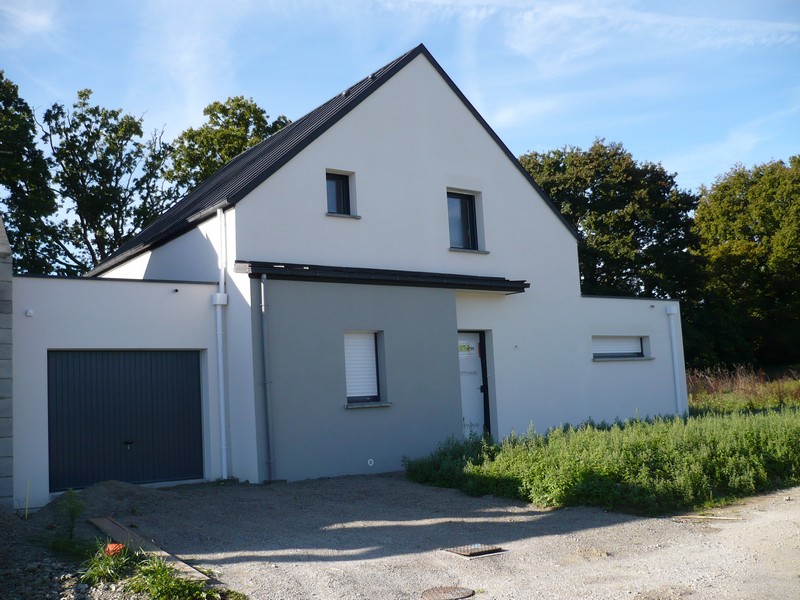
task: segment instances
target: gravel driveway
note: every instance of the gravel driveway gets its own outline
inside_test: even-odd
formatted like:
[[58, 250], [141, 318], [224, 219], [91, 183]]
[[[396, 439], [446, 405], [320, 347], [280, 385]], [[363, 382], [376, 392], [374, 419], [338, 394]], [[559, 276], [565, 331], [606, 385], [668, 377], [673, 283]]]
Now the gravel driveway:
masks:
[[[475, 589], [477, 599], [589, 598], [632, 598], [639, 599], [800, 598], [800, 488], [786, 490], [711, 512], [714, 517], [640, 518], [588, 508], [542, 510], [523, 503], [490, 497], [472, 498], [454, 490], [426, 487], [407, 481], [401, 473], [255, 485], [228, 482], [152, 489], [113, 482], [96, 485], [81, 493], [87, 504], [86, 517], [111, 516], [190, 564], [214, 571], [222, 583], [255, 599], [418, 599], [426, 589], [447, 585]], [[470, 560], [441, 549], [477, 543], [501, 546], [505, 553]], [[53, 506], [41, 510], [32, 521], [42, 528], [55, 518]], [[100, 533], [83, 523], [77, 534], [93, 539]]]

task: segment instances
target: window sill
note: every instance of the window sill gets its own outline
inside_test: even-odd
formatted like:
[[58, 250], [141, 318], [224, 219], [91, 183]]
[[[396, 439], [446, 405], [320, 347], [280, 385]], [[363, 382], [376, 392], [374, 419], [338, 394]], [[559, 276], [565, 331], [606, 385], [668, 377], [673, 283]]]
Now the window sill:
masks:
[[467, 253], [473, 254], [488, 255], [489, 251], [484, 250], [480, 250], [461, 248], [450, 247], [449, 250], [450, 252]]
[[592, 360], [594, 362], [630, 362], [647, 361], [653, 361], [655, 357], [645, 356], [643, 357], [593, 357]]
[[338, 213], [326, 212], [325, 215], [329, 217], [334, 217], [352, 219], [357, 219], [355, 220], [361, 219], [361, 215], [348, 214]]
[[355, 409], [384, 408], [391, 407], [393, 403], [389, 402], [364, 402], [360, 403], [349, 403], [344, 406], [347, 410]]

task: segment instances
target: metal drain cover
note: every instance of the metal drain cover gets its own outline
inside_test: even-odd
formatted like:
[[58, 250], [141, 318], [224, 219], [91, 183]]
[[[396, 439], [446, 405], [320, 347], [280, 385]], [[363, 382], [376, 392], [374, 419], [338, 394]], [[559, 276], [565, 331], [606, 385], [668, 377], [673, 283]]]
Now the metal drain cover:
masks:
[[422, 597], [421, 595], [422, 600], [460, 600], [473, 597], [474, 595], [474, 591], [467, 588], [448, 586], [440, 587], [431, 588], [423, 592]]
[[449, 548], [445, 548], [444, 551], [454, 553], [468, 558], [472, 558], [501, 553], [505, 551], [501, 547], [497, 546], [476, 543], [467, 545]]

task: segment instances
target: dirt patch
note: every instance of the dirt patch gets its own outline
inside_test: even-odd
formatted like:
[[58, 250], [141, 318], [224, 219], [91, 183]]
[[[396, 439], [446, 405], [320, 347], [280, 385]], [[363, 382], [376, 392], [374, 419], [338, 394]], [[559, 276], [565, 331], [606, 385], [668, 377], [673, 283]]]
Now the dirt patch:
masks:
[[[760, 497], [709, 513], [726, 519], [640, 518], [588, 508], [542, 510], [523, 503], [489, 497], [473, 498], [454, 490], [425, 487], [410, 482], [399, 474], [254, 485], [227, 482], [154, 489], [107, 481], [80, 493], [87, 506], [85, 517], [111, 516], [190, 564], [212, 571], [225, 586], [257, 599], [418, 599], [426, 589], [449, 586], [473, 589], [479, 599], [576, 598], [630, 598], [657, 600], [672, 598], [797, 598], [800, 585], [800, 487]], [[57, 501], [24, 523], [14, 523], [14, 539], [50, 531], [59, 518]], [[497, 545], [507, 552], [470, 560], [442, 549], [471, 544]], [[76, 534], [90, 540], [100, 536], [100, 532], [82, 521]]]

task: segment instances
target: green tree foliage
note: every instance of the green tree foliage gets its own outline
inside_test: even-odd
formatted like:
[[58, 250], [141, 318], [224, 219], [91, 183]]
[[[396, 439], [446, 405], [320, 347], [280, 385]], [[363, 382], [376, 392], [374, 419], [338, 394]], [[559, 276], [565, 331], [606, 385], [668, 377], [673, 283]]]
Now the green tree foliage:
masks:
[[534, 178], [579, 233], [579, 256], [582, 292], [589, 294], [635, 295], [662, 297], [685, 297], [692, 286], [697, 274], [696, 258], [686, 251], [693, 241], [691, 214], [697, 204], [697, 196], [678, 188], [673, 175], [666, 172], [660, 164], [639, 163], [618, 143], [608, 143], [598, 138], [587, 151], [574, 147], [566, 147], [544, 153], [532, 152], [520, 157], [521, 164]]
[[71, 275], [85, 273], [110, 255], [151, 220], [163, 212], [177, 198], [174, 190], [165, 184], [162, 177], [170, 149], [157, 132], [147, 139], [143, 137], [142, 119], [125, 114], [119, 109], [108, 109], [90, 104], [91, 90], [80, 90], [71, 111], [56, 103], [44, 113], [42, 138], [50, 150], [49, 162], [52, 185], [59, 201], [59, 212], [50, 216], [57, 237], [51, 241], [62, 251], [51, 267], [53, 273]]
[[702, 319], [699, 324], [707, 341], [707, 353], [703, 362], [756, 362], [760, 364], [786, 364], [800, 362], [800, 204], [800, 156], [793, 156], [788, 162], [774, 161], [748, 169], [740, 165], [719, 177], [710, 189], [702, 189], [695, 220], [700, 241], [698, 253], [704, 258], [706, 272]]
[[55, 198], [49, 186], [49, 171], [44, 155], [36, 143], [36, 124], [33, 112], [30, 107], [19, 95], [17, 86], [0, 71], [0, 202], [3, 208], [5, 225], [13, 251], [14, 268], [19, 272], [45, 273], [57, 253], [47, 242], [53, 239], [53, 231], [46, 218], [57, 210]]
[[174, 143], [173, 165], [167, 176], [182, 189], [188, 189], [197, 185], [213, 174], [228, 162], [247, 149], [254, 146], [291, 122], [284, 116], [280, 116], [270, 123], [268, 114], [251, 99], [246, 99], [242, 96], [235, 96], [223, 102], [213, 102], [203, 110], [208, 121], [198, 128], [189, 128], [179, 135]]

